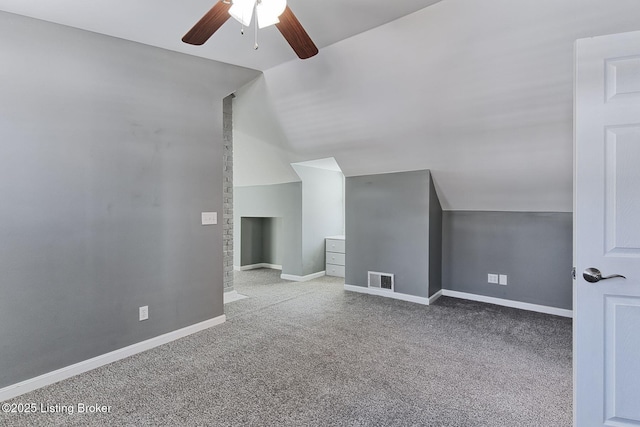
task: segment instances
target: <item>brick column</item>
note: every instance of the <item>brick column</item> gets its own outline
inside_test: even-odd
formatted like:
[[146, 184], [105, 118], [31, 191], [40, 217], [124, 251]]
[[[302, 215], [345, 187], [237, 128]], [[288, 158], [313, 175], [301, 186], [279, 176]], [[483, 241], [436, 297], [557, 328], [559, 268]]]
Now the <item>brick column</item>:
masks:
[[232, 94], [223, 99], [223, 207], [223, 253], [224, 275], [223, 282], [224, 292], [234, 291], [233, 274], [233, 204], [233, 131], [232, 108], [232, 99], [236, 96]]

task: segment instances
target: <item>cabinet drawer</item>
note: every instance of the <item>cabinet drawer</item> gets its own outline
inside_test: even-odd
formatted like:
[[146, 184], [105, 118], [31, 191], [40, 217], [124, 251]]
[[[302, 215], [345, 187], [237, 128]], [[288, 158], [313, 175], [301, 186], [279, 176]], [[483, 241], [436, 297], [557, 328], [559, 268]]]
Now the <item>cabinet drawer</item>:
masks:
[[339, 265], [326, 264], [326, 268], [325, 273], [328, 276], [345, 277], [345, 266]]
[[326, 252], [326, 263], [328, 264], [341, 265], [345, 265], [345, 254], [343, 253], [330, 252]]
[[326, 239], [326, 251], [330, 252], [345, 253], [345, 241], [343, 240], [331, 239]]

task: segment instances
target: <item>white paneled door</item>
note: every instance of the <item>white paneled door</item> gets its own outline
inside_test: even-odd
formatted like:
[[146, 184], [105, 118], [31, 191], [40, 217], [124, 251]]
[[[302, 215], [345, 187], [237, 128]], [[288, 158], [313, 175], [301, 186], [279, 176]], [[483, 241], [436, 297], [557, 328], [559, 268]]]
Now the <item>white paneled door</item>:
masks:
[[575, 425], [579, 427], [604, 426], [640, 426], [640, 31], [578, 40], [576, 45], [575, 130], [575, 205], [574, 242], [576, 273], [574, 296], [574, 315]]

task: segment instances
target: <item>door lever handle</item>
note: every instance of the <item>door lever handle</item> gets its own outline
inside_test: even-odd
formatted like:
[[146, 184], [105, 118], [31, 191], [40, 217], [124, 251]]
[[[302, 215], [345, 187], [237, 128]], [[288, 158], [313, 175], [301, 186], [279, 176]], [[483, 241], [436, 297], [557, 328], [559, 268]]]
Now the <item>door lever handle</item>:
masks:
[[604, 280], [614, 278], [621, 278], [626, 279], [626, 277], [618, 274], [615, 274], [607, 276], [602, 276], [601, 272], [596, 268], [587, 268], [583, 273], [583, 277], [587, 282], [594, 283], [601, 281], [599, 280]]

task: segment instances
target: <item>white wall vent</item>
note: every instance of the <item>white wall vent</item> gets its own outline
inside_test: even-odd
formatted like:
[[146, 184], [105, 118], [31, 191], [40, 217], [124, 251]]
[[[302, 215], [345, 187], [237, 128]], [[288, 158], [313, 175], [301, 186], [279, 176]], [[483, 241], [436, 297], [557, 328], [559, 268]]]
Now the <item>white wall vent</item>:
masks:
[[368, 271], [368, 287], [371, 288], [386, 290], [393, 292], [394, 290], [394, 274]]

